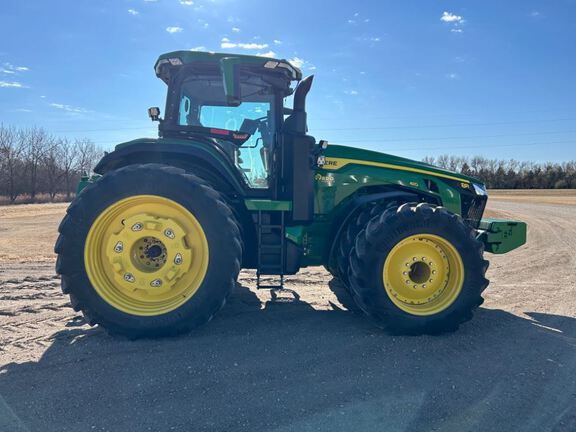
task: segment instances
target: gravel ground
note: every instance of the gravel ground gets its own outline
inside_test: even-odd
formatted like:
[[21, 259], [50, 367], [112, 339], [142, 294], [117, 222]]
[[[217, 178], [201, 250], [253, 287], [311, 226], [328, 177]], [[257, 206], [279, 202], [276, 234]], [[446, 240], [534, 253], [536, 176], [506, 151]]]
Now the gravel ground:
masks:
[[[576, 431], [576, 206], [514, 202], [498, 199], [490, 205], [495, 212], [529, 222], [529, 244], [505, 256], [489, 256], [492, 263], [488, 277], [493, 281], [486, 294], [486, 301], [472, 320], [454, 334], [432, 337], [394, 337], [374, 328], [359, 314], [345, 307], [351, 304], [339, 285], [320, 268], [307, 269], [287, 282], [291, 290], [273, 299], [267, 291], [255, 292], [254, 272], [244, 272], [230, 302], [210, 324], [187, 336], [161, 340], [128, 341], [111, 337], [98, 328], [89, 328], [59, 291], [59, 281], [53, 274], [53, 257], [49, 249], [65, 206], [55, 205], [35, 216], [42, 207], [0, 212], [0, 327], [0, 431], [368, 431]], [[23, 248], [21, 243], [38, 244], [36, 248]]]

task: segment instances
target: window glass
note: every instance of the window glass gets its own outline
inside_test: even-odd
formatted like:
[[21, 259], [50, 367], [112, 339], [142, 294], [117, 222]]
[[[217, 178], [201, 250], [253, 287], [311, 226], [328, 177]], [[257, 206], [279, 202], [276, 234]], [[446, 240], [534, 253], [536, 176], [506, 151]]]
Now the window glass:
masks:
[[256, 120], [257, 127], [251, 130], [252, 133], [250, 137], [238, 150], [235, 160], [237, 166], [247, 177], [252, 187], [267, 187], [267, 172], [265, 164], [266, 152], [264, 147], [265, 141], [273, 137], [267, 136], [263, 139], [262, 132], [266, 132], [267, 126], [268, 112], [271, 104], [263, 102], [242, 102], [239, 107], [219, 106], [211, 106], [205, 105], [200, 108], [200, 122], [202, 126], [237, 131], [244, 131], [243, 125], [246, 119], [251, 120]]
[[269, 151], [273, 144], [274, 134], [272, 106], [273, 96], [268, 85], [258, 81], [243, 82], [241, 86], [242, 102], [237, 106], [228, 106], [224, 93], [223, 85], [221, 79], [210, 80], [205, 77], [197, 78], [192, 77], [183, 81], [181, 93], [178, 120], [179, 126], [197, 126], [245, 132], [250, 134], [250, 138], [240, 147], [233, 147], [234, 159], [236, 166], [244, 175], [252, 188], [264, 188], [268, 187], [267, 179], [268, 175], [268, 161]]

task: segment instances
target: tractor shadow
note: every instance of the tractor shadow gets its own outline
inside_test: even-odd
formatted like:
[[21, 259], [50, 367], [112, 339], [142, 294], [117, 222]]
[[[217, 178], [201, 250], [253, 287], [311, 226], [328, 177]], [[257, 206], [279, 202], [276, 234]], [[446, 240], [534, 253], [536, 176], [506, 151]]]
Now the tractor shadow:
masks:
[[9, 364], [0, 369], [0, 431], [154, 430], [205, 431], [473, 431], [477, 430], [576, 431], [576, 318], [540, 313], [528, 313], [526, 319], [501, 310], [480, 309], [473, 320], [452, 335], [409, 337], [391, 336], [371, 326], [361, 315], [341, 308], [351, 302], [342, 286], [332, 280], [330, 288], [337, 293], [340, 305], [307, 303], [305, 289], [265, 299], [240, 284], [225, 307], [211, 323], [189, 335], [169, 339], [130, 341], [111, 337], [99, 328], [88, 328], [79, 317], [55, 334], [53, 342], [38, 361]]

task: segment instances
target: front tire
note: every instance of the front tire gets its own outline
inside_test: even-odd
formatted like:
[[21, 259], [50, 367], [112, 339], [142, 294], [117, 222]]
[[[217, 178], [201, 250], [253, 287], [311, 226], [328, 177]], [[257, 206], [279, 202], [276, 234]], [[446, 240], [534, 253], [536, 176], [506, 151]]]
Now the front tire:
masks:
[[484, 277], [489, 263], [483, 259], [483, 244], [476, 239], [474, 230], [464, 223], [460, 217], [440, 207], [422, 203], [405, 205], [389, 209], [380, 215], [373, 217], [356, 237], [355, 246], [350, 255], [349, 281], [353, 297], [358, 305], [376, 324], [397, 334], [432, 334], [455, 331], [460, 324], [471, 319], [473, 312], [483, 301], [481, 294], [490, 282]]
[[70, 206], [59, 228], [60, 234], [54, 250], [58, 255], [56, 270], [61, 276], [63, 292], [70, 295], [73, 308], [83, 313], [91, 325], [99, 324], [111, 333], [135, 338], [173, 335], [189, 331], [209, 321], [222, 306], [235, 284], [240, 268], [242, 250], [239, 229], [233, 213], [220, 194], [203, 180], [180, 169], [158, 164], [131, 165], [108, 173], [84, 190]]

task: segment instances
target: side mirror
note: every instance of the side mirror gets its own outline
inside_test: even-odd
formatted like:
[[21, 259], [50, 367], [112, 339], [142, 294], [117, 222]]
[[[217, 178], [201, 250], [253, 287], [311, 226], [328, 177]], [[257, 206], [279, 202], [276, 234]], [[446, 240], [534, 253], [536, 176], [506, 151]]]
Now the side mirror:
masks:
[[255, 135], [254, 134], [258, 129], [259, 125], [259, 121], [250, 119], [249, 118], [245, 118], [242, 123], [239, 129], [239, 132], [247, 133], [251, 135]]
[[148, 114], [149, 118], [153, 121], [160, 121], [160, 108], [156, 107], [152, 107], [148, 108]]

